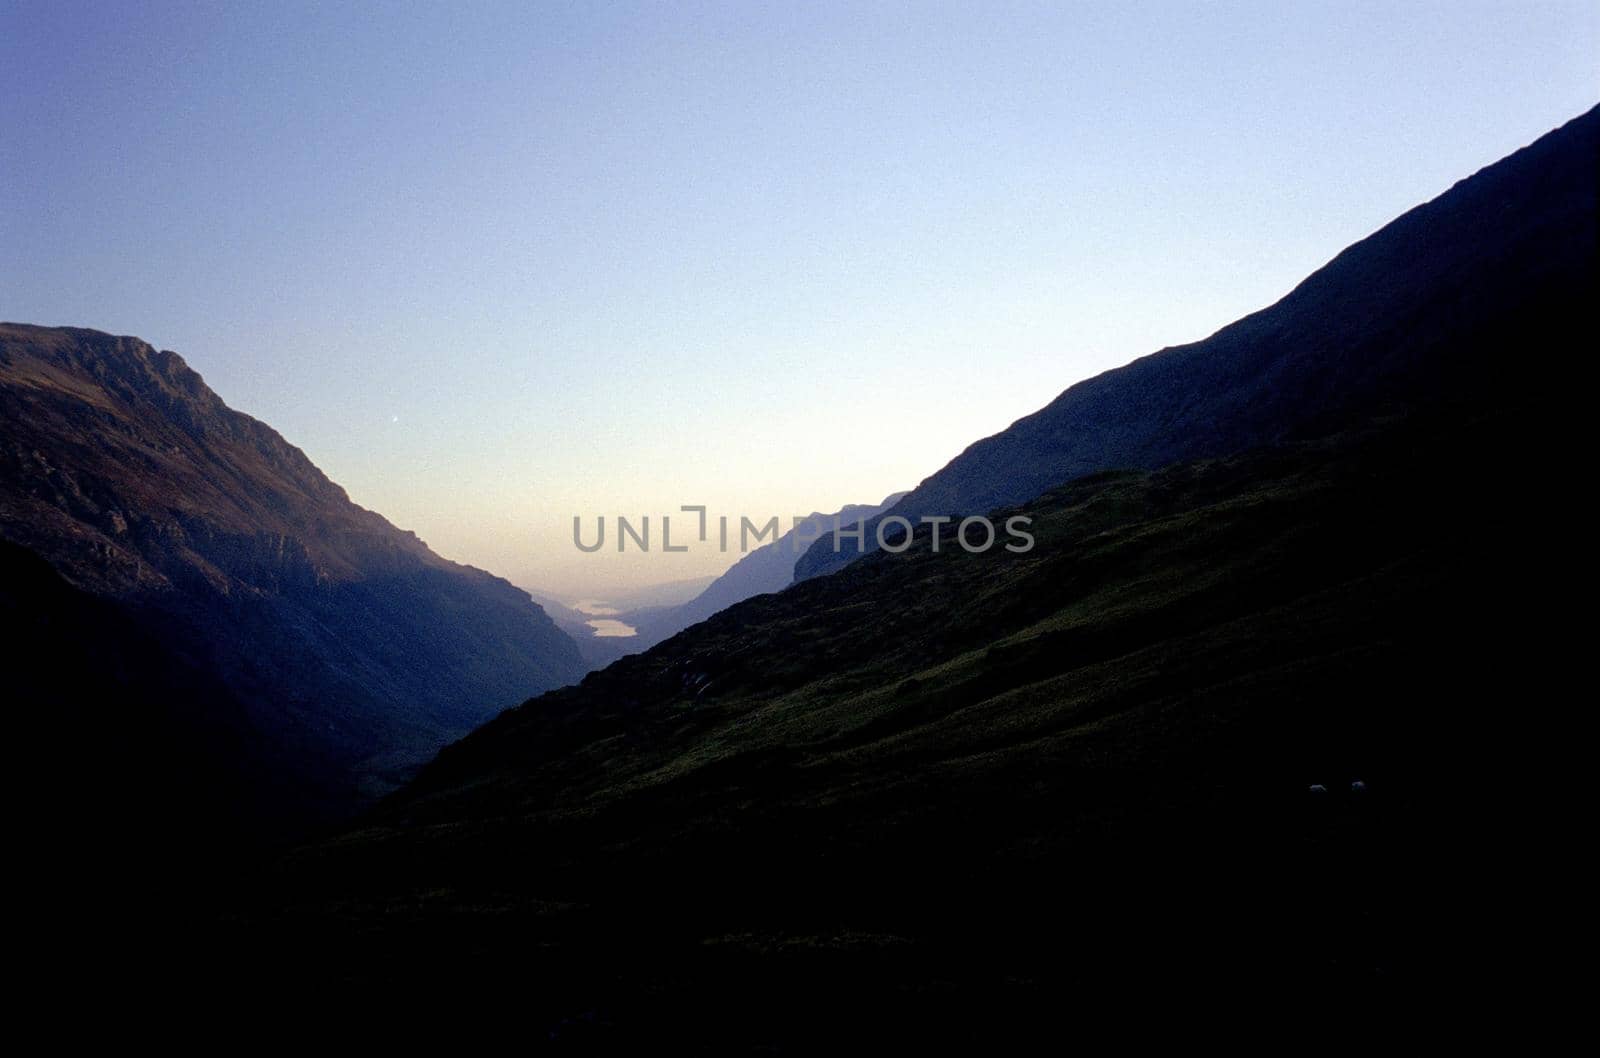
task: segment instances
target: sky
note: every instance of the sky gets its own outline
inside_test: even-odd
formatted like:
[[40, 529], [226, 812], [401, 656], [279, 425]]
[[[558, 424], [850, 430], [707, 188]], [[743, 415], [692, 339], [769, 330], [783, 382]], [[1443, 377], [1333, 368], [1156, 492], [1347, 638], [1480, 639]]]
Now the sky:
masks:
[[[570, 600], [717, 572], [740, 557], [702, 545], [663, 555], [658, 523], [693, 504], [758, 521], [867, 502], [915, 485], [969, 445], [1043, 405], [1072, 383], [1163, 347], [1198, 339], [1279, 297], [1346, 245], [1600, 101], [1600, 3], [1042, 4], [20, 4], [0, 0], [0, 319], [128, 333], [182, 354], [230, 404], [272, 424], [360, 502], [417, 533], [440, 553]], [[614, 552], [616, 515], [653, 523], [652, 554]], [[572, 546], [572, 518], [608, 518], [608, 547], [590, 556]]]

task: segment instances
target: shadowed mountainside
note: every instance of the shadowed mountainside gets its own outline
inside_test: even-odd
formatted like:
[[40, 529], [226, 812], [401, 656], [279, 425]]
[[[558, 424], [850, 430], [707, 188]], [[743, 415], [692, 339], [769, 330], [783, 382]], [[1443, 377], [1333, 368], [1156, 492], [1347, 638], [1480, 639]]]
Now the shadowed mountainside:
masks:
[[[1114, 1000], [1141, 1006], [1189, 998], [1232, 1012], [1298, 1002], [1335, 1019], [1512, 967], [1483, 918], [1541, 826], [1508, 795], [1563, 715], [1551, 656], [1565, 619], [1548, 594], [1571, 571], [1548, 541], [1573, 472], [1535, 355], [1559, 364], [1590, 325], [1596, 276], [1594, 198], [1594, 136], [1593, 114], [1538, 151], [1489, 181], [1504, 211], [1492, 218], [1475, 208], [1479, 237], [1463, 243], [1451, 221], [1426, 264], [1401, 254], [1344, 293], [1352, 312], [1377, 305], [1351, 350], [1302, 336], [1336, 362], [1317, 378], [1385, 380], [1368, 408], [1332, 387], [1326, 417], [1301, 421], [1300, 436], [1220, 458], [1072, 476], [1028, 500], [1036, 548], [1023, 554], [920, 545], [741, 602], [647, 651], [507, 712], [451, 747], [355, 829], [290, 856], [223, 943], [253, 969], [306, 965], [353, 993], [510, 1004], [538, 1031], [566, 1043], [640, 1047], [676, 1039], [705, 1050], [815, 1049], [846, 1040], [923, 1048], [1035, 1041]], [[1224, 357], [1214, 383], [1227, 390], [1240, 361]], [[1406, 281], [1418, 273], [1454, 277], [1443, 288]], [[1034, 473], [1022, 455], [1007, 473]]]
[[322, 811], [338, 814], [400, 781], [439, 747], [536, 689], [561, 686], [584, 671], [575, 646], [523, 592], [490, 574], [441, 559], [415, 537], [359, 506], [269, 426], [228, 408], [178, 356], [138, 341], [87, 330], [0, 324], [0, 536], [43, 557], [75, 587], [117, 602], [175, 654], [216, 676], [244, 706], [265, 755], [286, 762], [305, 788], [322, 791]]
[[[295, 791], [270, 792], [273, 774], [287, 774], [288, 762], [272, 758], [269, 745], [254, 737], [246, 709], [213, 674], [173, 654], [117, 604], [72, 588], [37, 555], [0, 540], [0, 638], [7, 654], [6, 683], [13, 721], [28, 752], [11, 770], [28, 774], [30, 789], [55, 791], [20, 823], [54, 849], [52, 860], [76, 848], [106, 857], [106, 846], [163, 857], [182, 854], [199, 833], [214, 848], [257, 837], [272, 839], [277, 796], [292, 800]], [[302, 800], [313, 800], [313, 791], [299, 791]]]
[[[1547, 629], [1529, 610], [1539, 589], [1540, 479], [1521, 473], [1530, 406], [1453, 423], [1410, 424], [1214, 462], [1089, 477], [1038, 499], [1032, 553], [873, 555], [839, 573], [740, 603], [648, 651], [508, 712], [448, 750], [357, 830], [294, 855], [272, 879], [254, 920], [227, 938], [253, 967], [311, 963], [343, 989], [436, 1002], [510, 1002], [538, 1030], [636, 1045], [671, 1037], [710, 1047], [820, 1046], [839, 1034], [928, 1045], [994, 1040], [1103, 994], [1368, 1000], [1409, 995], [1479, 941], [1457, 928], [1476, 891], [1479, 843], [1502, 849], [1505, 821], [1478, 791], [1515, 760], [1499, 726], [1503, 707], [1553, 693], [1539, 659]], [[1494, 505], [1463, 518], [1458, 497], [1487, 474], [1497, 482]]]
[[[1339, 254], [1277, 303], [1190, 345], [1169, 348], [1073, 386], [1040, 411], [973, 445], [886, 512], [916, 521], [923, 516], [979, 514], [1020, 503], [1071, 477], [1111, 468], [1154, 468], [1179, 460], [1212, 457], [1326, 432], [1354, 415], [1396, 413], [1478, 383], [1482, 373], [1507, 370], [1509, 348], [1475, 342], [1475, 334], [1536, 302], [1550, 283], [1570, 287], [1592, 273], [1600, 125], [1599, 107], [1462, 182]], [[796, 565], [797, 580], [832, 572], [860, 554], [848, 539], [838, 553], [826, 539], [813, 545]]]

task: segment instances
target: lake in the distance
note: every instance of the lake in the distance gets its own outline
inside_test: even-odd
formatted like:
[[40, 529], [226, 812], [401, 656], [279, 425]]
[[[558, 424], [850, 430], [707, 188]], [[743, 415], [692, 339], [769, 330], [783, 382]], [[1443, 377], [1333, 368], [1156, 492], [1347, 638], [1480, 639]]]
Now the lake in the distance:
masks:
[[610, 618], [594, 618], [585, 623], [593, 629], [595, 638], [610, 638], [631, 637], [636, 635], [636, 628], [622, 621]]

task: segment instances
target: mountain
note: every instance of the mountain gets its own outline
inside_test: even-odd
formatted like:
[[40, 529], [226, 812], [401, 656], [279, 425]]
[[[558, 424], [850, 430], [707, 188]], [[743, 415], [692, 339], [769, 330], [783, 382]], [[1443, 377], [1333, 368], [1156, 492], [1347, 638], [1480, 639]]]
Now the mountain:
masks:
[[[1203, 341], [1163, 350], [1073, 386], [1041, 410], [970, 447], [886, 512], [916, 521], [926, 515], [971, 515], [1023, 502], [1074, 476], [1115, 468], [1155, 468], [1175, 461], [1217, 456], [1326, 431], [1357, 413], [1401, 413], [1423, 402], [1449, 399], [1454, 390], [1512, 370], [1520, 336], [1504, 331], [1503, 320], [1548, 299], [1574, 296], [1574, 284], [1592, 283], [1596, 149], [1599, 107], [1405, 214], [1341, 253], [1274, 305], [1230, 325]], [[800, 580], [836, 570], [860, 554], [850, 540], [837, 553], [826, 539], [815, 543], [795, 566]], [[1500, 327], [1502, 342], [1483, 341], [1483, 331]]]
[[603, 668], [619, 658], [635, 651], [629, 646], [632, 638], [596, 635], [596, 630], [590, 623], [596, 617], [572, 607], [549, 595], [536, 591], [529, 591], [530, 595], [546, 612], [558, 627], [572, 639], [581, 656], [587, 671]]
[[355, 504], [298, 450], [265, 424], [229, 408], [179, 356], [139, 341], [89, 330], [0, 324], [0, 538], [42, 557], [74, 588], [114, 603], [170, 653], [214, 677], [244, 709], [247, 728], [263, 755], [288, 767], [286, 805], [316, 790], [319, 814], [339, 815], [395, 786], [439, 748], [533, 691], [568, 684], [585, 670], [574, 645], [525, 593], [488, 573], [441, 559], [416, 537]]
[[631, 612], [645, 609], [664, 608], [680, 605], [692, 599], [717, 579], [713, 574], [700, 576], [607, 593], [603, 605], [619, 612]]
[[834, 513], [812, 512], [798, 529], [792, 529], [773, 542], [748, 553], [695, 597], [682, 605], [624, 613], [619, 617], [636, 628], [637, 635], [627, 642], [634, 652], [646, 649], [736, 603], [759, 594], [781, 591], [794, 581], [794, 566], [802, 551], [805, 540], [831, 531], [836, 519], [841, 528], [849, 528], [884, 511], [904, 496], [904, 492], [893, 494], [876, 505], [848, 505]]
[[[1536, 606], [1549, 572], [1539, 554], [1559, 468], [1540, 463], [1539, 401], [1524, 389], [1509, 407], [1482, 406], [1451, 420], [1373, 424], [1341, 438], [1148, 471], [1089, 476], [1034, 500], [1033, 552], [874, 554], [838, 573], [739, 603], [650, 650], [506, 713], [451, 748], [354, 830], [294, 854], [226, 945], [253, 973], [280, 966], [389, 1002], [509, 1003], [540, 1036], [598, 1038], [620, 1049], [670, 1038], [702, 1051], [809, 1053], [839, 1039], [901, 1041], [921, 1050], [1036, 1033], [1042, 1020], [1104, 1001], [1318, 1002], [1343, 1011], [1403, 1002], [1474, 962], [1478, 935], [1459, 926], [1493, 891], [1507, 831], [1500, 795], [1519, 756], [1504, 728], [1521, 704], [1559, 698], [1543, 656], [1554, 613]], [[1488, 479], [1492, 501], [1462, 502]]]
[[[1283, 438], [1229, 456], [1075, 476], [1027, 499], [1036, 547], [1023, 553], [941, 546], [867, 555], [838, 572], [738, 603], [649, 650], [506, 712], [443, 753], [356, 828], [298, 851], [219, 945], [258, 974], [307, 968], [353, 994], [508, 1005], [546, 1039], [601, 1050], [683, 1043], [697, 1051], [792, 1053], [868, 1044], [944, 1051], [1036, 1042], [1104, 1012], [1304, 1010], [1330, 1020], [1416, 1008], [1419, 999], [1519, 973], [1527, 958], [1502, 951], [1494, 921], [1522, 921], [1515, 876], [1546, 882], [1533, 850], [1572, 835], [1528, 783], [1581, 728], [1558, 661], [1571, 619], [1553, 589], [1575, 575], [1572, 553], [1554, 546], [1582, 466], [1548, 383], [1593, 321], [1599, 144], [1592, 115], [1442, 198], [1445, 214], [1498, 201], [1470, 242], [1448, 224], [1427, 263], [1400, 256], [1343, 291], [1365, 345], [1327, 349], [1342, 380], [1387, 377], [1402, 399], [1331, 399], [1317, 437]], [[1483, 300], [1463, 305], [1419, 273]], [[1411, 366], [1388, 376], [1365, 359]]]

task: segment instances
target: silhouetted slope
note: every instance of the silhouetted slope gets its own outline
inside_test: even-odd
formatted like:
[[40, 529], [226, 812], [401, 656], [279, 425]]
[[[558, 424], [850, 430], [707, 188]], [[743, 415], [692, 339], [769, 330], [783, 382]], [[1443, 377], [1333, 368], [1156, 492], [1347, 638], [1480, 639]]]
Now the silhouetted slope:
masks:
[[[191, 860], [198, 837], [212, 854], [273, 838], [273, 822], [287, 814], [267, 789], [278, 780], [293, 788], [296, 764], [280, 755], [271, 737], [254, 730], [244, 707], [214, 675], [171, 653], [119, 605], [72, 588], [39, 557], [0, 540], [0, 643], [15, 755], [9, 772], [18, 789], [31, 790], [36, 799], [16, 823], [59, 856], [112, 858], [108, 846], [161, 860], [176, 856]], [[302, 801], [314, 801], [311, 790], [301, 792]]]
[[535, 689], [560, 686], [584, 671], [574, 645], [523, 592], [481, 571], [447, 562], [373, 512], [360, 508], [270, 427], [228, 408], [176, 354], [94, 331], [0, 324], [0, 536], [37, 552], [79, 588], [123, 602], [167, 645], [216, 675], [250, 711], [251, 721], [335, 792], [327, 808], [338, 811], [391, 786], [436, 749]]
[[[1484, 342], [1480, 332], [1553, 297], [1590, 298], [1594, 291], [1595, 204], [1600, 175], [1600, 114], [1597, 108], [1466, 180], [1342, 252], [1279, 302], [1194, 344], [1169, 348], [1071, 387], [1048, 406], [974, 445], [918, 486], [889, 512], [916, 520], [924, 515], [975, 514], [1024, 501], [1075, 476], [1113, 468], [1155, 468], [1178, 460], [1217, 456], [1268, 443], [1329, 432], [1354, 414], [1403, 410], [1489, 376], [1521, 370], [1515, 333], [1505, 334], [1511, 345]], [[829, 540], [816, 543], [795, 566], [800, 579], [835, 570], [858, 555], [849, 540], [836, 555]]]

